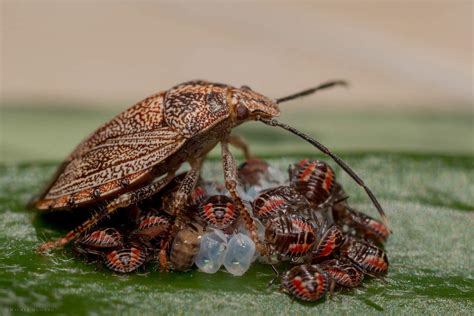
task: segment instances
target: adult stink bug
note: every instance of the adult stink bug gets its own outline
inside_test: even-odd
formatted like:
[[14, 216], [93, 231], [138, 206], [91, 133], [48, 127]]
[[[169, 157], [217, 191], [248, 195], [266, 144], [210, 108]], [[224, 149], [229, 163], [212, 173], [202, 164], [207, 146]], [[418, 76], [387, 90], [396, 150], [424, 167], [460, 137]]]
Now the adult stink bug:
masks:
[[[248, 121], [259, 121], [267, 125], [281, 127], [304, 139], [335, 160], [359, 185], [363, 187], [382, 216], [384, 212], [373, 194], [359, 177], [348, 165], [317, 141], [288, 125], [279, 122], [275, 119], [280, 113], [278, 104], [314, 93], [319, 90], [338, 85], [345, 85], [344, 81], [331, 81], [289, 96], [273, 100], [258, 93], [247, 87], [237, 88], [227, 85], [198, 80], [184, 83], [162, 92], [152, 95], [123, 112], [101, 127], [76, 147], [59, 168], [46, 190], [33, 203], [38, 210], [83, 209], [91, 208], [95, 211], [91, 218], [62, 238], [44, 243], [39, 248], [40, 253], [63, 246], [118, 209], [134, 204], [157, 193], [173, 179], [177, 170], [186, 161], [192, 167], [182, 181], [172, 204], [172, 214], [178, 216], [198, 180], [203, 160], [207, 153], [219, 143], [221, 143], [224, 174], [226, 187], [261, 254], [268, 252], [258, 239], [254, 223], [236, 190], [238, 180], [235, 161], [228, 147], [229, 142], [242, 149], [242, 142], [231, 135], [232, 128]], [[174, 236], [178, 229], [177, 224], [173, 224], [170, 236]], [[169, 238], [165, 245], [169, 246]]]

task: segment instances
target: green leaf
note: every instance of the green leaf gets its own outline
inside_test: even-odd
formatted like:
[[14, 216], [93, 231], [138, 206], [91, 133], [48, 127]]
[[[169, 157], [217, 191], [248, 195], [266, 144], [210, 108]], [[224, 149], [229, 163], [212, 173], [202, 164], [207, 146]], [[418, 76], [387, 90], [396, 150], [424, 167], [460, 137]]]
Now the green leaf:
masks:
[[[95, 313], [214, 314], [374, 314], [385, 312], [392, 314], [472, 314], [474, 310], [473, 286], [474, 282], [474, 170], [472, 157], [431, 155], [373, 154], [343, 155], [379, 198], [389, 217], [393, 233], [386, 246], [391, 266], [386, 282], [375, 279], [365, 281], [363, 287], [355, 290], [335, 293], [334, 297], [315, 304], [294, 302], [286, 295], [278, 292], [277, 287], [267, 289], [267, 284], [274, 276], [269, 266], [255, 264], [243, 277], [235, 277], [223, 271], [210, 275], [199, 272], [161, 274], [149, 266], [146, 272], [128, 275], [117, 275], [103, 268], [76, 259], [69, 250], [58, 251], [46, 257], [37, 255], [33, 250], [42, 240], [62, 235], [69, 224], [60, 229], [39, 218], [34, 211], [28, 211], [25, 206], [28, 200], [41, 189], [42, 185], [52, 174], [54, 166], [50, 164], [5, 164], [0, 167], [0, 310], [1, 314], [40, 312], [71, 314]], [[336, 167], [336, 174], [347, 190], [352, 204], [373, 216], [377, 215], [364, 192]], [[206, 164], [205, 177], [221, 179], [220, 162], [212, 160]], [[269, 162], [283, 170], [301, 156], [273, 160]]]

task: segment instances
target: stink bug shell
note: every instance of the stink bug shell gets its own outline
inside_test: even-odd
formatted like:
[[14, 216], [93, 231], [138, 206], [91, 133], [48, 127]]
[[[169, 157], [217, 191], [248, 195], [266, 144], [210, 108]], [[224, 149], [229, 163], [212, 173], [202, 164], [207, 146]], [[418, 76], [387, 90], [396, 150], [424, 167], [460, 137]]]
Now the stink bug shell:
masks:
[[299, 213], [301, 209], [309, 208], [309, 204], [307, 200], [293, 188], [289, 186], [281, 186], [271, 189], [265, 190], [257, 196], [253, 203], [253, 210], [256, 217], [263, 220], [277, 216], [286, 213]]
[[239, 212], [236, 208], [231, 198], [224, 195], [215, 195], [210, 197], [199, 207], [198, 211], [199, 215], [205, 222], [211, 226], [222, 230], [228, 227], [235, 222], [239, 215]]
[[327, 201], [330, 197], [333, 189], [335, 178], [334, 172], [329, 165], [322, 161], [303, 159], [292, 168], [290, 168], [290, 184], [295, 187], [297, 191], [307, 198], [314, 206], [318, 206]]
[[345, 243], [341, 247], [341, 253], [350, 260], [363, 271], [369, 274], [374, 275], [382, 275], [387, 273], [389, 267], [389, 263], [388, 258], [385, 252], [381, 249], [373, 244], [359, 240], [351, 237], [347, 237]]
[[347, 287], [351, 288], [359, 286], [363, 280], [364, 274], [354, 266], [351, 262], [344, 260], [332, 259], [324, 262], [319, 265], [336, 283], [338, 285], [342, 287]]
[[139, 236], [148, 240], [158, 237], [166, 237], [169, 232], [171, 225], [170, 221], [168, 217], [163, 215], [152, 215], [150, 216], [142, 217], [139, 223], [138, 227], [131, 235]]
[[329, 286], [329, 278], [325, 272], [315, 265], [309, 265], [305, 264], [294, 267], [282, 275], [282, 287], [291, 295], [298, 299], [305, 301], [317, 301], [323, 297], [327, 293]]
[[328, 228], [324, 226], [320, 228], [319, 238], [318, 242], [314, 244], [314, 246], [312, 250], [312, 254], [313, 260], [320, 260], [318, 259], [331, 256], [338, 247], [342, 245], [343, 241], [344, 241], [342, 232], [335, 226], [332, 226]]
[[120, 233], [116, 229], [112, 228], [108, 228], [104, 229], [100, 229], [88, 234], [78, 241], [81, 245], [88, 247], [97, 249], [101, 249], [114, 248], [122, 245], [122, 237]]
[[334, 206], [332, 214], [335, 221], [341, 226], [347, 225], [346, 226], [354, 229], [359, 237], [373, 241], [379, 244], [382, 244], [386, 241], [390, 234], [388, 228], [381, 222], [369, 216], [350, 207], [345, 203], [341, 203]]
[[265, 234], [265, 238], [270, 246], [271, 251], [284, 256], [293, 257], [299, 257], [305, 255], [312, 247], [316, 239], [313, 227], [305, 218], [295, 214], [284, 214], [271, 219], [267, 223]]
[[105, 256], [105, 265], [110, 269], [116, 272], [123, 273], [127, 273], [132, 272], [136, 270], [143, 265], [146, 259], [146, 251], [142, 248], [136, 245], [132, 245], [130, 246], [108, 252]]

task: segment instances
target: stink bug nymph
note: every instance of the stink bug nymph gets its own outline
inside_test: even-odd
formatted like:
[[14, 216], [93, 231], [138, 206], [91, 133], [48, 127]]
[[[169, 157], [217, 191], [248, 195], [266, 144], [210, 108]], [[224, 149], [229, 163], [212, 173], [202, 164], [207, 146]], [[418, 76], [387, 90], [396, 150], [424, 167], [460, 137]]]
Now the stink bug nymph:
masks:
[[[101, 127], [76, 147], [59, 168], [50, 184], [33, 203], [36, 208], [44, 211], [65, 209], [94, 210], [92, 217], [62, 238], [44, 243], [39, 248], [40, 253], [63, 246], [78, 237], [101, 220], [113, 214], [116, 210], [139, 202], [156, 194], [174, 178], [177, 170], [184, 162], [188, 162], [191, 167], [182, 181], [172, 203], [171, 214], [178, 216], [183, 209], [198, 180], [203, 160], [209, 151], [219, 143], [221, 144], [225, 184], [236, 207], [260, 253], [268, 253], [257, 237], [255, 224], [236, 190], [238, 179], [236, 164], [227, 144], [234, 144], [242, 148], [241, 140], [230, 134], [233, 128], [247, 121], [259, 121], [270, 126], [281, 127], [302, 138], [332, 158], [365, 190], [380, 213], [384, 216], [382, 208], [370, 190], [351, 168], [319, 142], [288, 125], [279, 122], [274, 118], [280, 115], [278, 104], [314, 93], [319, 90], [338, 85], [345, 85], [344, 81], [331, 81], [310, 89], [279, 99], [271, 99], [246, 87], [238, 88], [227, 85], [198, 80], [184, 83], [162, 92], [157, 93], [139, 102]], [[173, 237], [179, 229], [178, 224], [174, 222], [169, 235]], [[161, 250], [164, 255], [171, 241], [169, 237]]]

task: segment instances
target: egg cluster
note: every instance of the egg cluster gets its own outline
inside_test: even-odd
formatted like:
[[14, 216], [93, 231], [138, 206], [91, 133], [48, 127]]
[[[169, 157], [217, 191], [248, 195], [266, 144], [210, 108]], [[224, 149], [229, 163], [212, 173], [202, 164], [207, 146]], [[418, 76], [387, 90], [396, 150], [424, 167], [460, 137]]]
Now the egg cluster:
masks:
[[[382, 245], [391, 233], [383, 223], [351, 207], [347, 202], [348, 197], [336, 179], [333, 169], [323, 161], [304, 159], [290, 166], [287, 174], [269, 165], [263, 160], [253, 159], [245, 162], [238, 169], [240, 185], [238, 192], [251, 214], [259, 241], [267, 251], [263, 254], [259, 253], [251, 234], [241, 219], [238, 208], [222, 184], [210, 182], [201, 179], [189, 198], [187, 205], [178, 216], [169, 214], [173, 200], [185, 173], [177, 176], [169, 185], [152, 198], [123, 210], [125, 220], [105, 223], [80, 238], [73, 247], [74, 251], [90, 260], [103, 262], [106, 267], [116, 272], [127, 273], [134, 271], [151, 262], [168, 262], [160, 270], [188, 271], [196, 267], [204, 273], [215, 273], [223, 268], [231, 274], [237, 276], [243, 275], [256, 260], [264, 264], [271, 264], [281, 282], [280, 289], [301, 300], [317, 301], [332, 289], [359, 286], [365, 276], [380, 277], [388, 271], [389, 262]], [[281, 273], [277, 271], [279, 266], [290, 267], [288, 271]]]

